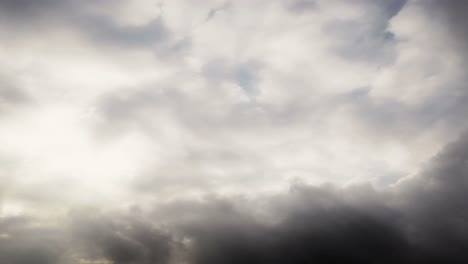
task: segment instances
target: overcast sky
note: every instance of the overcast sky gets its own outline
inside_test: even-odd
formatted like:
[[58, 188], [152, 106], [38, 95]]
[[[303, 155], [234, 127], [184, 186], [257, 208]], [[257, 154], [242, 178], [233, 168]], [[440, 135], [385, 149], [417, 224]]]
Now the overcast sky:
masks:
[[467, 4], [462, 0], [147, 0], [0, 0], [0, 264], [173, 264], [438, 263], [468, 263], [468, 109], [468, 31]]

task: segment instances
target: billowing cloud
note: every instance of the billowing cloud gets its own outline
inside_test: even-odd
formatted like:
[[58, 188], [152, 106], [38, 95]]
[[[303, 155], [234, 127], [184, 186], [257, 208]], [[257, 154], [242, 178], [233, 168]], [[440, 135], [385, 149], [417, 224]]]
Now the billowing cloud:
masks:
[[464, 249], [467, 239], [465, 223], [467, 219], [465, 201], [468, 185], [466, 180], [467, 170], [468, 145], [465, 137], [447, 146], [440, 154], [433, 158], [421, 172], [400, 182], [389, 190], [381, 192], [365, 186], [357, 186], [341, 189], [330, 187], [315, 187], [298, 184], [285, 194], [252, 198], [244, 196], [220, 197], [207, 197], [197, 202], [187, 200], [154, 205], [151, 210], [143, 211], [137, 207], [131, 208], [125, 213], [105, 212], [94, 209], [75, 210], [69, 216], [64, 227], [38, 225], [33, 218], [2, 218], [1, 241], [9, 246], [2, 247], [2, 258], [13, 263], [98, 263], [106, 261], [113, 263], [177, 263], [182, 260], [186, 263], [269, 263], [286, 263], [290, 261], [297, 263], [327, 263], [339, 261], [366, 263], [463, 263], [468, 257]]

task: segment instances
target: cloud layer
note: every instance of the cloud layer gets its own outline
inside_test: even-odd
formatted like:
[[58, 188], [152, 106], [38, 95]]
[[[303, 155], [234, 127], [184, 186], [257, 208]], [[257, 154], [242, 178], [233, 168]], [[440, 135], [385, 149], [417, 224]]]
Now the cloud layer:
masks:
[[385, 0], [326, 0], [189, 1], [115, 0], [108, 1], [0, 0], [0, 262], [10, 264], [107, 264], [312, 263], [467, 263], [468, 233], [466, 195], [468, 191], [468, 143], [466, 114], [468, 33], [464, 14], [468, 6], [461, 1]]
[[292, 187], [287, 194], [249, 198], [244, 196], [232, 197], [206, 197], [197, 201], [187, 200], [155, 205], [149, 211], [143, 211], [137, 207], [121, 212], [106, 212], [93, 209], [72, 210], [60, 225], [41, 223], [31, 217], [16, 217], [3, 218], [1, 224], [2, 259], [8, 263], [217, 263], [332, 263], [337, 262], [368, 263], [464, 263], [468, 258], [464, 246], [468, 241], [466, 222], [468, 209], [465, 201], [468, 188], [467, 176], [468, 142], [465, 136], [450, 145], [432, 159], [420, 173], [399, 183], [385, 192], [377, 192], [369, 186], [358, 186], [344, 189], [314, 187], [300, 184]]

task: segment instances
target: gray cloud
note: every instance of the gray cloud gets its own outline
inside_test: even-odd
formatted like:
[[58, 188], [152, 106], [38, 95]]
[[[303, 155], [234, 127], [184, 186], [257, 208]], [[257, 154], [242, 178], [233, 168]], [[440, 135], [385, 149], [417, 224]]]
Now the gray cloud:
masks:
[[2, 11], [2, 15], [4, 20], [12, 19], [15, 22], [19, 22], [30, 19], [36, 19], [46, 14], [51, 13], [57, 9], [63, 8], [64, 6], [69, 5], [71, 1], [45, 0], [36, 1], [26, 0], [12, 1], [14, 0], [1, 0], [0, 4]]
[[465, 49], [468, 42], [468, 32], [467, 28], [468, 20], [464, 14], [466, 9], [468, 8], [467, 3], [463, 1], [453, 0], [446, 1], [431, 1], [424, 3], [429, 9], [428, 11], [438, 16], [443, 16], [444, 22], [448, 23], [448, 30], [452, 33], [454, 38], [461, 40]]
[[111, 46], [120, 46], [123, 48], [144, 47], [149, 48], [156, 47], [159, 43], [164, 42], [169, 38], [169, 33], [161, 18], [157, 18], [141, 26], [132, 26], [118, 25], [111, 20], [100, 16], [78, 16], [76, 22], [81, 29], [86, 29], [85, 33], [90, 35], [93, 39]]
[[324, 28], [325, 31], [339, 39], [341, 39], [332, 48], [341, 56], [347, 59], [361, 61], [378, 61], [384, 64], [390, 63], [394, 58], [395, 54], [394, 47], [396, 43], [393, 34], [385, 30], [386, 26], [385, 24], [378, 25], [380, 21], [373, 23], [366, 21], [361, 22], [355, 21], [337, 20], [339, 21], [333, 21]]
[[25, 106], [30, 104], [34, 101], [29, 94], [14, 80], [12, 76], [8, 76], [0, 73], [0, 113], [11, 110], [15, 109], [16, 107]]
[[317, 3], [313, 0], [288, 0], [284, 2], [288, 10], [292, 11], [290, 12], [301, 13], [306, 11], [315, 10], [317, 7]]
[[229, 263], [289, 263], [323, 263], [340, 262], [365, 263], [464, 263], [468, 258], [463, 248], [468, 238], [466, 222], [468, 218], [466, 204], [468, 146], [466, 137], [449, 146], [432, 160], [420, 174], [396, 186], [396, 192], [390, 196], [366, 191], [370, 196], [362, 200], [362, 190], [349, 190], [345, 192], [302, 186], [295, 187], [289, 195], [270, 200], [279, 216], [273, 224], [266, 224], [242, 210], [243, 201], [223, 203], [216, 202], [212, 210], [201, 214], [202, 218], [189, 218], [187, 232], [193, 239], [193, 263], [217, 263], [221, 261]]
[[235, 83], [241, 87], [247, 96], [254, 97], [260, 93], [258, 89], [258, 84], [260, 80], [260, 74], [262, 67], [260, 62], [254, 61], [249, 61], [242, 63], [231, 63], [228, 61], [221, 59], [216, 59], [218, 60], [213, 60], [205, 64], [202, 68], [202, 73], [205, 78], [210, 81], [214, 82], [214, 85], [217, 86], [221, 85], [221, 83], [226, 81]]
[[50, 264], [59, 263], [60, 254], [66, 249], [65, 244], [61, 244], [63, 242], [62, 231], [51, 228], [37, 226], [33, 219], [26, 217], [2, 217], [0, 220], [0, 261], [13, 264], [30, 264], [34, 263], [43, 264]]
[[36, 1], [23, 0], [19, 1], [0, 1], [1, 13], [5, 22], [4, 26], [8, 30], [29, 33], [38, 29], [42, 29], [51, 30], [63, 28], [68, 29], [83, 35], [92, 41], [99, 44], [110, 47], [124, 48], [155, 49], [153, 50], [164, 49], [166, 58], [170, 52], [174, 53], [187, 46], [184, 42], [177, 42], [172, 36], [161, 17], [156, 17], [152, 20], [142, 25], [131, 25], [123, 24], [112, 17], [102, 12], [99, 12], [99, 8], [110, 8], [114, 5], [122, 4], [120, 0], [92, 2], [94, 1], [64, 1], [48, 0]]
[[[463, 117], [467, 110], [465, 102], [467, 97], [466, 80], [465, 76], [455, 75], [449, 79], [444, 79], [443, 73], [438, 73], [436, 68], [442, 66], [435, 66], [427, 65], [428, 69], [425, 78], [440, 78], [442, 83], [440, 88], [427, 95], [423, 95], [424, 90], [420, 90], [422, 100], [415, 103], [402, 102], [393, 98], [377, 97], [370, 95], [374, 87], [357, 88], [338, 97], [339, 105], [348, 109], [355, 113], [357, 117], [372, 128], [384, 133], [402, 134], [411, 137], [419, 137], [422, 131], [442, 129], [446, 135], [456, 135], [467, 128], [468, 124]], [[463, 25], [468, 23], [466, 18], [459, 13], [466, 8], [461, 1], [416, 1], [415, 3], [434, 19], [434, 24], [440, 26], [449, 33], [444, 41], [447, 50], [456, 52], [459, 59], [457, 67], [463, 67], [467, 62], [466, 51], [468, 47], [468, 33]], [[390, 8], [388, 18], [394, 17], [405, 1], [394, 1], [385, 8]], [[362, 45], [366, 51], [362, 54], [372, 55], [375, 49]], [[441, 33], [430, 29], [426, 34], [435, 36]], [[454, 60], [441, 56], [449, 63], [456, 63]], [[344, 30], [345, 34], [351, 34], [352, 30]], [[388, 28], [388, 20], [385, 24], [381, 29]], [[392, 45], [396, 43], [395, 38], [391, 37]], [[360, 51], [351, 48], [352, 52]], [[364, 28], [359, 26], [357, 28], [362, 30]], [[343, 45], [347, 48], [353, 46]], [[369, 36], [368, 32], [364, 35]]]
[[[164, 64], [175, 74], [146, 86], [136, 84], [105, 92], [82, 104], [96, 109], [93, 132], [102, 133], [99, 143], [136, 132], [154, 152], [146, 153], [143, 172], [132, 173], [122, 202], [110, 208], [82, 209], [68, 204], [69, 200], [93, 200], [79, 186], [81, 176], [22, 179], [27, 183], [10, 188], [10, 181], [22, 173], [20, 164], [12, 163], [8, 156], [0, 159], [0, 193], [2, 200], [0, 215], [0, 262], [8, 264], [123, 264], [186, 263], [191, 264], [230, 263], [468, 263], [468, 219], [468, 134], [464, 134], [427, 162], [418, 173], [401, 179], [380, 189], [364, 184], [344, 186], [292, 184], [289, 191], [273, 194], [258, 191], [267, 184], [286, 181], [285, 171], [291, 167], [301, 172], [331, 174], [327, 169], [303, 166], [330, 160], [312, 141], [320, 141], [319, 133], [347, 135], [344, 131], [326, 126], [327, 122], [360, 122], [383, 142], [387, 135], [398, 141], [405, 138], [417, 139], [441, 125], [447, 130], [443, 143], [465, 128], [466, 96], [465, 82], [455, 79], [417, 103], [405, 103], [393, 98], [373, 98], [371, 85], [350, 91], [315, 94], [315, 78], [311, 87], [289, 81], [274, 87], [264, 86], [265, 73], [276, 74], [265, 59], [251, 54], [238, 59], [223, 59], [225, 54], [204, 57], [195, 55], [189, 61], [173, 60], [181, 65]], [[23, 0], [0, 2], [1, 27], [22, 34], [31, 29], [66, 27], [101, 47], [114, 47], [120, 50], [147, 49], [155, 52], [158, 57], [171, 59], [187, 53], [197, 40], [194, 36], [213, 23], [223, 23], [213, 19], [219, 10], [226, 9], [228, 5], [209, 10], [201, 29], [190, 37], [174, 34], [166, 16], [159, 16], [142, 25], [124, 25], [115, 18], [92, 11], [92, 1]], [[374, 67], [394, 64], [399, 40], [389, 30], [389, 24], [405, 5], [406, 1], [363, 1], [371, 12], [361, 20], [333, 20], [322, 29], [336, 42], [328, 50], [343, 63], [370, 64]], [[420, 4], [452, 33], [446, 47], [456, 49], [464, 62], [467, 45], [465, 3], [449, 1]], [[19, 85], [0, 80], [0, 108], [23, 105], [33, 99]], [[284, 1], [290, 15], [312, 16], [320, 11], [320, 1]], [[299, 92], [283, 105], [257, 99], [267, 93], [275, 88], [288, 90], [277, 97], [287, 96], [291, 86], [298, 86]], [[31, 209], [31, 215], [18, 216], [8, 210], [9, 200]], [[78, 157], [101, 148], [94, 146], [79, 148], [72, 144], [69, 152], [82, 151]], [[45, 134], [56, 130], [54, 117], [46, 116]], [[361, 151], [342, 151], [346, 161], [360, 158]], [[288, 38], [287, 32], [279, 39], [294, 49], [298, 36]], [[340, 144], [324, 142], [325, 147], [340, 152]], [[53, 142], [31, 149], [45, 151], [54, 147]], [[225, 21], [234, 22], [232, 14], [240, 10], [236, 5]], [[233, 187], [235, 194], [222, 194], [223, 187]], [[127, 155], [120, 162], [135, 153], [123, 143]], [[341, 111], [356, 119], [342, 121]], [[70, 213], [56, 218], [56, 208]], [[316, 147], [318, 155], [309, 157], [307, 151]], [[72, 163], [70, 169], [95, 163]], [[93, 179], [87, 178], [87, 188], [95, 188]], [[208, 195], [190, 201], [192, 193]], [[113, 177], [101, 180], [112, 187]], [[342, 78], [342, 73], [333, 71], [332, 78]], [[90, 125], [84, 117], [77, 126]], [[97, 1], [104, 6], [118, 2]], [[385, 159], [377, 153], [370, 153], [377, 159]], [[303, 66], [294, 64], [291, 68], [297, 70]], [[94, 198], [97, 207], [102, 196]], [[149, 199], [140, 205], [142, 195]], [[58, 156], [65, 152], [58, 146]]]
[[383, 11], [384, 15], [387, 19], [391, 18], [398, 14], [404, 7], [404, 6], [407, 2], [407, 0], [391, 0], [389, 1], [381, 0], [379, 1], [372, 1], [373, 4], [380, 6]]
[[468, 136], [447, 146], [440, 154], [433, 158], [419, 174], [404, 180], [390, 190], [384, 192], [358, 187], [344, 189], [295, 185], [288, 194], [253, 199], [248, 197], [208, 198], [199, 202], [189, 201], [170, 202], [165, 205], [158, 205], [148, 214], [135, 207], [125, 213], [100, 212], [93, 209], [73, 211], [70, 215], [70, 223], [66, 229], [54, 227], [36, 227], [32, 218], [2, 218], [0, 227], [2, 248], [0, 257], [12, 264], [45, 263], [77, 263], [77, 259], [99, 260], [107, 259], [119, 264], [173, 263], [175, 257], [190, 263], [286, 263], [328, 263], [339, 262], [362, 263], [465, 263], [468, 259], [464, 246], [468, 241], [466, 193], [468, 189]]
[[467, 211], [467, 205], [462, 201], [466, 199], [466, 190], [468, 186], [468, 143], [466, 133], [461, 139], [451, 144], [435, 157], [419, 175], [401, 184], [401, 193], [408, 201], [400, 201], [401, 208], [406, 212], [405, 221], [408, 232], [412, 235], [411, 239], [425, 248], [428, 254], [433, 255], [434, 260], [458, 263], [466, 261], [466, 253], [463, 249], [463, 245], [467, 243], [468, 237], [466, 222], [468, 218]]
[[466, 129], [467, 123], [462, 121], [462, 117], [466, 109], [464, 102], [466, 99], [464, 92], [455, 90], [454, 94], [437, 93], [430, 98], [419, 104], [409, 105], [390, 98], [373, 98], [370, 94], [371, 88], [359, 88], [347, 93], [343, 94], [334, 100], [338, 107], [343, 107], [355, 115], [374, 130], [378, 130], [385, 134], [392, 133], [405, 134], [408, 138], [417, 137], [421, 130], [422, 131], [436, 127], [442, 127], [457, 133]]
[[329, 34], [336, 37], [338, 41], [333, 44], [332, 48], [338, 54], [347, 59], [361, 61], [372, 61], [377, 62], [381, 65], [391, 63], [394, 59], [396, 55], [395, 46], [397, 43], [393, 34], [388, 29], [389, 22], [403, 7], [407, 0], [392, 0], [390, 1], [370, 1], [366, 5], [370, 6], [365, 10], [368, 14], [357, 20], [355, 19], [351, 20], [341, 19], [333, 21], [325, 25], [324, 30]]
[[81, 246], [84, 251], [84, 257], [88, 259], [108, 259], [112, 261], [116, 264], [128, 264], [132, 263], [147, 264], [167, 263], [170, 256], [171, 244], [171, 240], [170, 236], [151, 226], [151, 223], [147, 223], [138, 219], [138, 211], [133, 211], [134, 215], [129, 217], [121, 216], [104, 216], [98, 212], [91, 210], [85, 210], [78, 212], [73, 212], [72, 234], [76, 242]]

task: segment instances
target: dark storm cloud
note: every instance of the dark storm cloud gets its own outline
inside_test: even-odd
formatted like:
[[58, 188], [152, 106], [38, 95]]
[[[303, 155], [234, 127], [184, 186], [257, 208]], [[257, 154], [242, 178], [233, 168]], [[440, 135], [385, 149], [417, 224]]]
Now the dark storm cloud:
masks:
[[410, 252], [403, 235], [392, 223], [393, 218], [384, 219], [348, 206], [331, 195], [319, 189], [305, 187], [294, 191], [279, 202], [285, 202], [289, 205], [280, 215], [280, 223], [266, 224], [226, 206], [221, 208], [216, 212], [212, 212], [206, 220], [191, 225], [186, 233], [193, 238], [192, 263], [338, 263], [342, 262], [351, 263], [396, 263]]
[[81, 245], [83, 257], [90, 259], [107, 259], [113, 261], [114, 264], [150, 264], [167, 263], [170, 256], [171, 244], [171, 239], [169, 235], [151, 226], [150, 224], [138, 219], [138, 209], [131, 211], [131, 217], [115, 217], [103, 216], [97, 212], [87, 210], [76, 213], [73, 219], [72, 232], [74, 238], [77, 243]]
[[293, 189], [291, 193], [280, 198], [270, 198], [275, 212], [280, 212], [273, 224], [263, 223], [245, 211], [237, 209], [242, 201], [222, 203], [218, 206], [211, 206], [211, 211], [204, 211], [202, 218], [190, 218], [186, 232], [193, 240], [192, 263], [374, 263], [465, 263], [468, 259], [465, 247], [468, 242], [468, 204], [466, 203], [468, 190], [468, 136], [448, 146], [432, 160], [420, 174], [396, 186], [396, 193], [389, 195], [369, 192], [363, 200], [355, 198], [363, 195], [362, 190], [351, 190], [343, 191], [301, 186]]
[[151, 213], [134, 208], [125, 213], [106, 213], [93, 210], [78, 210], [71, 213], [68, 228], [48, 228], [35, 225], [32, 218], [2, 218], [0, 224], [0, 259], [13, 264], [29, 264], [78, 263], [76, 259], [97, 260], [108, 259], [117, 264], [173, 263], [174, 258], [195, 264], [226, 263], [404, 263], [466, 263], [468, 259], [466, 248], [468, 239], [468, 135], [449, 145], [429, 162], [420, 173], [404, 180], [390, 190], [377, 191], [370, 188], [355, 187], [346, 189], [338, 189], [331, 187], [313, 187], [299, 184], [293, 186], [288, 194], [253, 199], [245, 197], [218, 198], [210, 197], [200, 201], [181, 201], [157, 205]]
[[0, 262], [11, 264], [81, 264], [83, 259], [91, 263], [103, 263], [96, 261], [108, 260], [115, 264], [149, 264], [168, 263], [172, 248], [176, 246], [174, 240], [167, 234], [145, 222], [140, 220], [135, 214], [121, 215], [108, 214], [104, 216], [95, 210], [80, 210], [79, 214], [73, 211], [65, 225], [61, 226], [43, 224], [40, 219], [24, 217], [0, 217]]
[[468, 259], [468, 255], [466, 251], [466, 245], [468, 241], [468, 204], [465, 202], [468, 198], [468, 135], [464, 134], [458, 141], [452, 143], [443, 151], [431, 160], [423, 171], [414, 178], [402, 183], [399, 193], [407, 201], [399, 201], [400, 205], [396, 207], [406, 213], [403, 222], [412, 242], [422, 247], [424, 252], [434, 260], [440, 260], [436, 263], [465, 263]]

